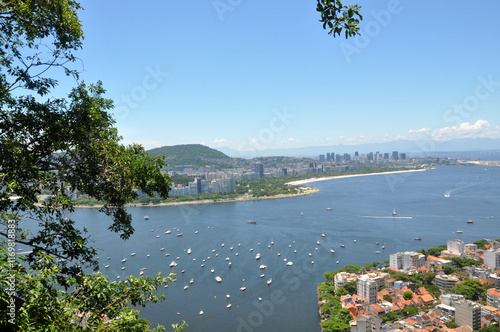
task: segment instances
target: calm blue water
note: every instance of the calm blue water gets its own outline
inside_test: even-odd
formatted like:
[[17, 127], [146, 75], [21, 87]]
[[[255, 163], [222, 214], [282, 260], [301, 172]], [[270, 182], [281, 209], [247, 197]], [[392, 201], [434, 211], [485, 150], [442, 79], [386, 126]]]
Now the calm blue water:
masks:
[[[147, 267], [146, 274], [176, 272], [179, 279], [164, 290], [168, 301], [141, 309], [141, 315], [152, 322], [167, 325], [184, 320], [189, 323], [188, 331], [320, 331], [315, 288], [324, 279], [322, 274], [349, 264], [364, 265], [369, 262], [388, 260], [391, 253], [438, 246], [457, 236], [467, 242], [485, 238], [500, 238], [500, 167], [441, 167], [431, 171], [339, 179], [313, 183], [322, 192], [312, 195], [293, 198], [218, 204], [145, 208], [131, 208], [136, 233], [125, 243], [105, 229], [110, 225], [106, 217], [91, 209], [78, 210], [75, 217], [84, 220], [100, 250], [102, 265], [109, 262], [110, 268], [101, 270], [113, 279], [139, 273], [139, 268]], [[399, 216], [412, 218], [390, 218], [394, 207]], [[169, 265], [174, 259], [179, 264], [171, 269]], [[268, 276], [274, 280], [269, 287], [266, 283]], [[258, 261], [254, 258], [258, 251], [263, 257]], [[223, 279], [220, 284], [213, 279], [218, 275]], [[250, 218], [258, 222], [254, 225], [246, 223]], [[176, 238], [177, 228], [184, 234]], [[288, 268], [284, 259], [294, 263]], [[465, 224], [468, 219], [474, 220], [475, 224]], [[259, 267], [262, 263], [268, 266], [263, 271]], [[232, 268], [228, 267], [226, 256], [232, 263]], [[459, 229], [464, 231], [460, 236], [454, 232]], [[122, 257], [129, 259], [124, 264], [120, 263]], [[238, 291], [241, 286], [247, 286], [246, 291]], [[185, 253], [188, 248], [192, 249], [192, 255]], [[423, 241], [415, 241], [413, 237], [421, 237]], [[149, 220], [145, 221], [143, 215], [149, 215]], [[200, 267], [204, 258], [206, 267]], [[229, 302], [233, 308], [225, 308]], [[182, 288], [189, 284], [188, 291]], [[225, 298], [230, 293], [230, 302]], [[493, 220], [486, 216], [497, 216]], [[195, 283], [189, 285], [191, 277]], [[172, 234], [164, 235], [170, 229]]]

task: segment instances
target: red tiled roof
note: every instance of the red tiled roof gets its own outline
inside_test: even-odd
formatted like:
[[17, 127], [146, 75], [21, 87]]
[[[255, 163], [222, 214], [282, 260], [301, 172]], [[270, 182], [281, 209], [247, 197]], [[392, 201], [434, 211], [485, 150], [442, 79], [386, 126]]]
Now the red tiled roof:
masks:
[[419, 290], [417, 291], [421, 294], [420, 295], [428, 294], [428, 291], [424, 288], [426, 287], [421, 287], [417, 289]]
[[491, 288], [487, 290], [488, 294], [495, 296], [500, 297], [500, 291], [498, 291], [498, 290], [494, 288]]
[[383, 313], [386, 311], [378, 304], [371, 304], [373, 305], [369, 305], [373, 308], [379, 313]]
[[432, 295], [430, 294], [425, 294], [421, 296], [423, 302], [425, 303], [429, 303], [433, 301], [434, 301], [434, 299]]

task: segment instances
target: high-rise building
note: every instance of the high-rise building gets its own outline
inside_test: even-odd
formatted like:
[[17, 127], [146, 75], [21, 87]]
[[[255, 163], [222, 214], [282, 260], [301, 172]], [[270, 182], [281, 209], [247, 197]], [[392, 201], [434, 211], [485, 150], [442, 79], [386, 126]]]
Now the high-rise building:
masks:
[[324, 162], [325, 160], [325, 155], [324, 154], [320, 154], [319, 157], [319, 162]]
[[355, 151], [355, 157], [359, 157], [359, 152], [357, 151]]
[[284, 176], [287, 176], [287, 168], [282, 168], [282, 172]]
[[458, 301], [455, 305], [455, 321], [459, 327], [465, 326], [469, 326], [472, 330], [479, 330], [481, 326], [481, 307], [477, 303], [467, 300], [463, 301]]
[[264, 176], [264, 168], [262, 163], [256, 163], [255, 168], [255, 172], [257, 176], [257, 178], [263, 178]]
[[393, 151], [392, 154], [392, 159], [395, 160], [399, 160], [399, 155], [398, 151]]
[[327, 153], [326, 156], [326, 161], [330, 161], [331, 160], [331, 156], [330, 153]]
[[350, 154], [346, 153], [344, 155], [344, 161], [349, 161], [351, 158]]
[[368, 275], [362, 275], [362, 276], [358, 278], [357, 285], [357, 295], [361, 297], [362, 298], [366, 298], [369, 305], [377, 302], [377, 295], [378, 289], [377, 284], [378, 283], [373, 280], [372, 281]]
[[461, 255], [463, 255], [465, 251], [465, 244], [462, 240], [458, 239], [454, 239], [452, 240], [448, 240], [447, 243], [447, 250], [453, 253], [453, 252], [458, 253]]
[[406, 153], [400, 153], [400, 159], [402, 160], [406, 160]]
[[495, 308], [500, 309], [500, 291], [494, 288], [491, 288], [487, 290], [487, 305]]
[[385, 159], [389, 159], [389, 153], [384, 153], [383, 158]]
[[493, 269], [499, 268], [500, 266], [500, 250], [495, 250], [492, 249], [484, 251], [484, 263], [489, 267]]

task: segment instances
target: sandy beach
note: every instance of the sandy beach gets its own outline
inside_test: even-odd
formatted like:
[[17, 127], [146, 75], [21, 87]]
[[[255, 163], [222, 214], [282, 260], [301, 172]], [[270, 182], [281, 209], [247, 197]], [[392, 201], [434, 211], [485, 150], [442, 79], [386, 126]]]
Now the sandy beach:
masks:
[[366, 176], [379, 175], [392, 174], [403, 173], [412, 172], [425, 171], [429, 169], [414, 169], [412, 170], [391, 171], [389, 172], [372, 173], [366, 174], [361, 174], [345, 175], [335, 176], [316, 178], [302, 180], [294, 181], [287, 183], [289, 185], [300, 185], [315, 182], [336, 179], [354, 177]]
[[[186, 205], [209, 204], [227, 203], [245, 201], [265, 200], [272, 199], [278, 199], [294, 197], [307, 195], [312, 194], [319, 192], [319, 189], [312, 187], [308, 187], [297, 194], [285, 194], [273, 196], [251, 197], [244, 197], [212, 200], [214, 199], [200, 200], [187, 201], [179, 202], [167, 202], [155, 204], [148, 204], [144, 205], [140, 204], [127, 204], [126, 207], [152, 207], [169, 206]], [[74, 208], [99, 208], [103, 206], [97, 205], [92, 206], [84, 205], [79, 205]]]

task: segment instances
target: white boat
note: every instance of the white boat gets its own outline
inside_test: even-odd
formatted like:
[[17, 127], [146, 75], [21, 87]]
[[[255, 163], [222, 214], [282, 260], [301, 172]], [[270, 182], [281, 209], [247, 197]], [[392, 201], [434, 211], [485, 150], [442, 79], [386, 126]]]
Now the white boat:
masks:
[[358, 242], [356, 241], [358, 240], [353, 240], [354, 243]]
[[156, 238], [160, 238], [160, 235], [156, 235]]
[[190, 286], [186, 285], [184, 286], [184, 290], [187, 290], [189, 287]]
[[385, 246], [380, 247], [383, 249], [385, 249]]
[[215, 269], [212, 267], [210, 271], [212, 272], [210, 273], [214, 273]]
[[334, 209], [330, 207], [327, 207], [326, 209], [327, 211], [331, 211]]
[[336, 261], [336, 264], [339, 264], [339, 261]]
[[189, 249], [188, 247], [187, 252], [188, 255], [191, 254], [192, 251], [190, 247]]
[[292, 266], [293, 264], [293, 262], [289, 261], [288, 263], [287, 261], [287, 266]]
[[234, 248], [232, 247], [230, 247], [231, 252]]
[[230, 299], [230, 295], [228, 292], [226, 295], [227, 300], [228, 299]]
[[134, 252], [129, 255], [134, 256], [137, 254]]
[[199, 233], [197, 229], [195, 232], [195, 234], [198, 234]]
[[140, 271], [140, 275], [143, 275], [144, 273], [144, 271]]
[[164, 233], [167, 234], [171, 234], [171, 230], [168, 230]]
[[392, 216], [396, 216], [397, 214], [397, 213], [394, 207], [392, 214]]
[[205, 313], [202, 311], [200, 311], [199, 314], [202, 315]]
[[464, 232], [461, 230], [457, 230], [456, 232], [457, 234], [461, 234]]
[[149, 220], [149, 219], [148, 215], [145, 215], [144, 218], [145, 220]]
[[256, 257], [254, 258], [257, 260], [259, 260], [261, 257], [260, 253], [257, 253]]
[[311, 261], [311, 264], [314, 264], [314, 261]]
[[179, 233], [175, 236], [180, 237], [184, 234], [183, 233]]
[[244, 291], [247, 289], [245, 288], [247, 287], [243, 286], [239, 288], [240, 291]]
[[301, 216], [305, 215], [303, 214], [305, 213], [301, 212]]
[[467, 220], [467, 223], [470, 224], [474, 223], [474, 221], [472, 220]]
[[226, 245], [223, 243], [222, 242], [221, 247], [224, 247]]
[[193, 284], [194, 282], [194, 278], [191, 278], [190, 280], [190, 284]]
[[344, 244], [340, 244], [340, 247], [344, 248], [346, 246]]
[[127, 261], [126, 257], [125, 259], [124, 257], [121, 261], [121, 263], [123, 263]]
[[319, 241], [316, 242], [318, 246], [320, 243]]
[[335, 253], [335, 250], [331, 249], [330, 251], [332, 254]]
[[376, 254], [380, 254], [382, 252], [380, 251], [375, 251]]
[[105, 268], [109, 268], [109, 266], [111, 265], [107, 264], [106, 263]]
[[308, 254], [310, 258], [312, 255], [311, 253]]
[[225, 306], [228, 308], [231, 308], [231, 303], [229, 303]]
[[147, 258], [151, 257], [150, 256], [150, 254], [147, 254]]
[[259, 268], [261, 269], [265, 269], [267, 266], [263, 264], [262, 265], [261, 264]]
[[270, 285], [272, 282], [272, 278], [269, 278], [267, 281], [267, 285]]
[[266, 275], [264, 274], [262, 274], [261, 273], [260, 278], [262, 278]]
[[232, 264], [231, 262], [228, 262], [228, 267], [231, 268]]
[[162, 247], [160, 250], [160, 251], [164, 251], [166, 249]]
[[126, 268], [124, 267], [120, 268], [123, 270]]
[[175, 261], [172, 261], [169, 266], [172, 267], [174, 267], [178, 265]]
[[216, 282], [219, 283], [223, 280], [222, 279], [220, 276], [216, 276], [215, 279]]
[[254, 224], [256, 224], [256, 221], [254, 220], [248, 220], [247, 223]]
[[324, 237], [326, 236], [325, 233], [322, 233], [321, 236]]

